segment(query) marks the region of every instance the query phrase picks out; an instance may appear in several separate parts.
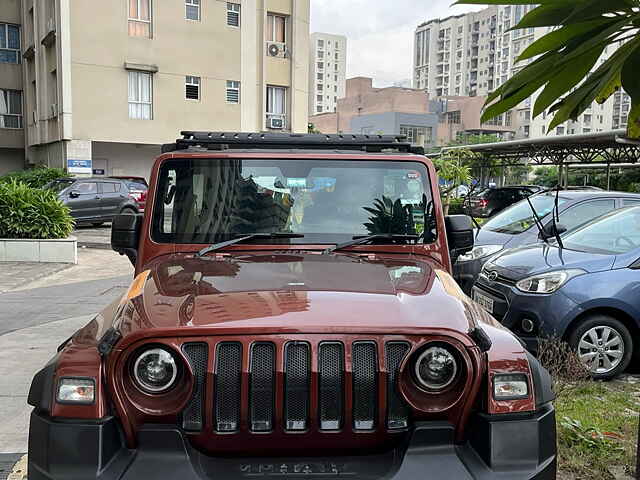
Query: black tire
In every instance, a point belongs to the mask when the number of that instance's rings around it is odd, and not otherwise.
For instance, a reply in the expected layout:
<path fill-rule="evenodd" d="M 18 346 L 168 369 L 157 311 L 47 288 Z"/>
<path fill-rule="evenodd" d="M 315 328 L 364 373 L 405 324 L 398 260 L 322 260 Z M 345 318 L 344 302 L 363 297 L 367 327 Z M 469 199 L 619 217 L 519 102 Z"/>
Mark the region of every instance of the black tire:
<path fill-rule="evenodd" d="M 95 222 L 91 224 L 92 226 L 96 228 L 100 227 L 105 223 L 103 222 Z"/>
<path fill-rule="evenodd" d="M 126 207 L 122 209 L 120 213 L 123 214 L 131 215 L 135 215 L 137 214 L 136 210 L 130 207 Z"/>
<path fill-rule="evenodd" d="M 578 323 L 569 336 L 569 343 L 573 350 L 578 352 L 578 348 L 581 338 L 589 331 L 594 328 L 601 327 L 607 327 L 615 331 L 622 341 L 624 349 L 622 359 L 614 368 L 609 371 L 601 373 L 591 372 L 592 378 L 596 380 L 609 380 L 624 372 L 630 363 L 634 353 L 633 340 L 629 331 L 625 325 L 614 317 L 603 314 L 593 314 L 586 317 Z"/>

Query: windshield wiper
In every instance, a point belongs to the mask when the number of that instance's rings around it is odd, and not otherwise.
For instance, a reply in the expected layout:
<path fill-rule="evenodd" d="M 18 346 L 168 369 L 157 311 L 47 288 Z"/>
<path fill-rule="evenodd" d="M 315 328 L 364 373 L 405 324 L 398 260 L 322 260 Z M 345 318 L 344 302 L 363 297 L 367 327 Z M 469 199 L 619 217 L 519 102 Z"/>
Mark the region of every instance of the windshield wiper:
<path fill-rule="evenodd" d="M 401 234 L 373 234 L 375 235 L 363 236 L 356 236 L 353 240 L 339 244 L 324 250 L 322 254 L 329 254 L 335 251 L 354 246 L 364 244 L 377 239 L 394 240 L 417 240 L 421 238 L 421 235 Z"/>
<path fill-rule="evenodd" d="M 261 233 L 243 234 L 243 235 L 231 240 L 214 244 L 200 250 L 196 256 L 201 257 L 207 254 L 224 248 L 233 245 L 255 239 L 266 239 L 299 238 L 304 238 L 303 234 L 280 232 L 275 232 L 271 233 Z"/>

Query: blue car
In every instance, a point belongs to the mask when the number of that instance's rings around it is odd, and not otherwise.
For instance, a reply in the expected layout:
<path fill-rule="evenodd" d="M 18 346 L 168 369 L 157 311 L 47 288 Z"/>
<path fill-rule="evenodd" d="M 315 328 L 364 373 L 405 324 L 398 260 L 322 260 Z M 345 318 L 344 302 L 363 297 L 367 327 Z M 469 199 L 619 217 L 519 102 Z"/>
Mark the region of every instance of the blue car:
<path fill-rule="evenodd" d="M 536 350 L 538 337 L 556 336 L 566 340 L 577 353 L 594 378 L 601 379 L 612 378 L 627 368 L 640 342 L 640 207 L 628 207 L 610 213 L 561 237 L 562 246 L 554 242 L 511 249 L 497 255 L 485 264 L 472 293 L 474 300 L 520 337 L 531 350 Z"/>
<path fill-rule="evenodd" d="M 524 200 L 508 208 L 492 218 L 477 232 L 474 250 L 458 258 L 454 266 L 454 277 L 468 296 L 484 265 L 492 255 L 509 248 L 543 242 L 543 236 L 536 227 L 530 205 Z M 569 232 L 611 211 L 622 207 L 640 205 L 640 194 L 580 189 L 561 191 L 557 200 L 559 215 L 559 223 Z M 530 199 L 545 228 L 549 229 L 551 221 L 551 213 L 556 203 L 556 191 L 550 191 L 533 195 Z"/>

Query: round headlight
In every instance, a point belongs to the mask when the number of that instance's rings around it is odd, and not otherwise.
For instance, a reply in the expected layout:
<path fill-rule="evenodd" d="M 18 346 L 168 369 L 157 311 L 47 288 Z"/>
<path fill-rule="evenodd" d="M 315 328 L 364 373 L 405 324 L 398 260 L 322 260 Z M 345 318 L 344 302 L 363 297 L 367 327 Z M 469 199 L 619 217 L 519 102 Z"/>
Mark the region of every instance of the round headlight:
<path fill-rule="evenodd" d="M 172 354 L 165 350 L 160 348 L 152 348 L 141 353 L 134 363 L 133 370 L 133 374 L 138 387 L 142 390 L 148 393 L 162 393 L 168 391 L 175 383 L 178 376 L 178 367 Z"/>
<path fill-rule="evenodd" d="M 415 376 L 420 386 L 428 390 L 437 391 L 441 391 L 450 385 L 456 378 L 458 371 L 458 365 L 455 356 L 448 350 L 441 346 L 432 346 L 427 348 L 418 358 L 415 364 Z"/>

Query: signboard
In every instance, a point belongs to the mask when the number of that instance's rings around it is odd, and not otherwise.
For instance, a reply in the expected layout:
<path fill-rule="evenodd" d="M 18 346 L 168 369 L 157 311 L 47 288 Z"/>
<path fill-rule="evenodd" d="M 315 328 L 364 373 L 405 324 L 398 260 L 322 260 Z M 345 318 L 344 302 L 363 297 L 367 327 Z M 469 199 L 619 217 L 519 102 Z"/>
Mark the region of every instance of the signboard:
<path fill-rule="evenodd" d="M 82 174 L 87 174 L 92 175 L 92 160 L 85 160 L 67 159 L 67 169 L 69 173 Z"/>
<path fill-rule="evenodd" d="M 93 169 L 93 175 L 101 175 L 99 176 L 105 175 L 105 170 L 103 169 Z"/>

